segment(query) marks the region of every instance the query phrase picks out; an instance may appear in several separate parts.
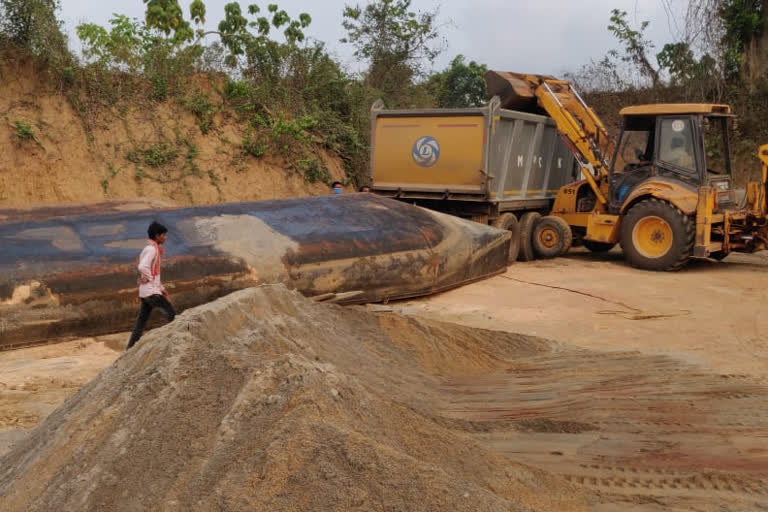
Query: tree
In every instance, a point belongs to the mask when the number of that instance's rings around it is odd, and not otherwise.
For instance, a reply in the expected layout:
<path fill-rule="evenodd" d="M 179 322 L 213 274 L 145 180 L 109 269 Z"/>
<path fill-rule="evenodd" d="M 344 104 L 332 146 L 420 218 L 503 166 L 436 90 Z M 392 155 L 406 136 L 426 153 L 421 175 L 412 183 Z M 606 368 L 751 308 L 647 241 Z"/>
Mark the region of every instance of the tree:
<path fill-rule="evenodd" d="M 192 23 L 199 25 L 205 21 L 206 5 L 200 0 L 190 3 L 189 18 L 185 18 L 177 0 L 143 0 L 147 7 L 144 22 L 115 14 L 110 21 L 111 30 L 91 23 L 77 26 L 77 34 L 83 42 L 84 55 L 109 69 L 124 69 L 143 72 L 153 83 L 153 99 L 164 99 L 171 88 L 185 80 L 178 74 L 183 70 L 190 71 L 192 63 L 203 55 L 202 39 L 210 34 L 220 37 L 226 64 L 233 69 L 243 65 L 242 74 L 257 83 L 266 96 L 280 90 L 279 83 L 286 73 L 292 73 L 290 57 L 298 54 L 298 43 L 306 40 L 303 31 L 312 20 L 306 12 L 293 19 L 275 4 L 268 5 L 266 16 L 256 16 L 262 11 L 257 4 L 249 5 L 245 14 L 238 2 L 227 3 L 224 8 L 224 19 L 219 23 L 218 30 L 205 32 L 201 29 L 193 30 Z M 285 42 L 279 42 L 269 37 L 272 28 L 282 28 Z M 315 55 L 307 49 L 306 56 Z"/>
<path fill-rule="evenodd" d="M 768 13 L 768 0 L 722 0 L 720 5 L 719 14 L 723 23 L 723 35 L 721 41 L 724 51 L 726 72 L 730 77 L 740 74 L 746 82 L 752 84 L 763 77 L 768 69 L 768 31 L 764 31 L 765 23 L 765 17 Z"/>
<path fill-rule="evenodd" d="M 688 43 L 682 42 L 676 43 L 669 43 L 664 46 L 662 50 L 656 57 L 661 69 L 666 69 L 669 74 L 672 85 L 676 85 L 689 83 L 695 80 L 707 79 L 711 79 L 712 75 L 716 73 L 716 64 L 714 59 L 708 54 L 704 54 L 700 59 L 696 59 Z"/>
<path fill-rule="evenodd" d="M 146 24 L 123 15 L 115 14 L 109 21 L 112 28 L 108 31 L 100 25 L 89 23 L 80 24 L 76 28 L 76 32 L 83 44 L 83 54 L 86 59 L 93 59 L 107 69 L 119 69 L 123 68 L 133 72 L 141 71 L 144 56 L 152 44 L 152 34 Z"/>
<path fill-rule="evenodd" d="M 13 44 L 48 62 L 60 67 L 66 65 L 71 59 L 67 46 L 66 38 L 61 29 L 61 24 L 55 15 L 60 6 L 58 0 L 0 0 L 0 34 L 4 36 Z"/>
<path fill-rule="evenodd" d="M 644 32 L 650 22 L 644 20 L 640 26 L 639 30 L 632 29 L 626 19 L 628 12 L 613 8 L 608 29 L 624 46 L 624 52 L 623 61 L 633 63 L 641 73 L 649 77 L 653 87 L 658 87 L 660 80 L 659 72 L 650 63 L 647 52 L 654 47 L 651 41 L 644 39 Z"/>
<path fill-rule="evenodd" d="M 415 77 L 422 76 L 424 63 L 432 63 L 443 50 L 443 45 L 438 41 L 439 33 L 436 24 L 438 10 L 417 13 L 410 10 L 411 0 L 377 0 L 362 8 L 358 5 L 345 7 L 343 14 L 343 26 L 348 34 L 341 42 L 352 44 L 355 48 L 355 56 L 369 61 L 367 80 L 369 84 L 390 96 L 396 96 L 413 83 Z"/>
<path fill-rule="evenodd" d="M 487 70 L 487 66 L 471 61 L 466 65 L 464 55 L 458 55 L 451 62 L 448 68 L 441 72 L 433 74 L 429 79 L 429 88 L 437 100 L 439 108 L 461 108 L 481 106 L 485 104 L 487 100 L 486 87 L 484 77 Z"/>
<path fill-rule="evenodd" d="M 279 10 L 278 6 L 274 4 L 267 5 L 271 17 L 261 16 L 250 22 L 242 13 L 239 3 L 233 2 L 225 5 L 225 18 L 220 22 L 217 34 L 221 36 L 223 44 L 230 52 L 230 61 L 233 66 L 238 57 L 244 55 L 252 66 L 260 67 L 259 62 L 276 58 L 276 50 L 280 47 L 279 43 L 268 37 L 272 27 L 278 29 L 285 26 L 283 33 L 287 45 L 292 47 L 305 40 L 304 30 L 311 22 L 311 17 L 306 13 L 301 13 L 297 19 L 293 19 L 283 10 Z M 248 7 L 248 13 L 253 16 L 260 12 L 258 5 L 253 4 Z"/>
<path fill-rule="evenodd" d="M 186 42 L 194 39 L 194 31 L 189 22 L 184 18 L 182 9 L 177 0 L 142 0 L 147 5 L 145 17 L 146 25 L 150 28 L 159 30 L 167 36 L 173 33 L 174 39 L 178 42 Z M 201 24 L 205 22 L 206 9 L 202 0 L 194 0 L 190 5 L 190 16 L 193 22 L 197 24 Z"/>
<path fill-rule="evenodd" d="M 690 33 L 688 40 L 697 41 L 702 50 L 717 56 L 719 64 L 727 79 L 740 78 L 749 85 L 754 85 L 757 81 L 765 79 L 768 69 L 768 30 L 765 30 L 768 13 L 768 0 L 690 0 L 686 20 Z"/>

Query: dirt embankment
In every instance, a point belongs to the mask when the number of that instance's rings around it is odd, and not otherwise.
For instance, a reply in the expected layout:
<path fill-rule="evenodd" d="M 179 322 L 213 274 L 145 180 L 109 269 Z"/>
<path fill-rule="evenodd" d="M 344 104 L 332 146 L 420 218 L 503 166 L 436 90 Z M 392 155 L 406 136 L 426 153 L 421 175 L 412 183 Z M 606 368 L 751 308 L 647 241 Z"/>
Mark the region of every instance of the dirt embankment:
<path fill-rule="evenodd" d="M 201 77 L 195 87 L 219 110 L 210 121 L 210 128 L 203 134 L 197 117 L 177 100 L 171 99 L 159 103 L 146 100 L 125 105 L 104 105 L 97 115 L 88 117 L 88 130 L 81 113 L 74 109 L 64 92 L 55 89 L 31 61 L 11 57 L 0 62 L 0 206 L 20 206 L 32 204 L 86 202 L 121 199 L 146 198 L 166 201 L 179 205 L 190 205 L 247 200 L 269 199 L 327 193 L 327 185 L 319 181 L 312 184 L 306 181 L 301 171 L 289 168 L 285 159 L 267 154 L 259 158 L 244 154 L 242 144 L 248 130 L 224 104 L 222 98 L 210 85 L 206 77 Z M 331 178 L 343 181 L 345 174 L 338 158 L 319 150 L 314 156 L 325 164 Z"/>

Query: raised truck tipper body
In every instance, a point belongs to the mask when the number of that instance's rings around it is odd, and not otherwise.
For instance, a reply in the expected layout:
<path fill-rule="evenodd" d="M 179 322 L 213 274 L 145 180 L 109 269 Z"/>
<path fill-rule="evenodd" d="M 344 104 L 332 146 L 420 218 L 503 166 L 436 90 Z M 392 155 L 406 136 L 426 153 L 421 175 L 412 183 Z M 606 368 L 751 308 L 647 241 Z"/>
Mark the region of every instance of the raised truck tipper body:
<path fill-rule="evenodd" d="M 550 212 L 558 189 L 574 179 L 575 167 L 572 153 L 559 137 L 554 121 L 545 116 L 502 109 L 498 98 L 493 98 L 487 106 L 478 108 L 386 110 L 380 101 L 372 107 L 371 162 L 372 190 L 378 194 L 512 231 L 513 235 L 510 251 L 510 261 L 534 259 L 530 233 L 539 216 Z"/>

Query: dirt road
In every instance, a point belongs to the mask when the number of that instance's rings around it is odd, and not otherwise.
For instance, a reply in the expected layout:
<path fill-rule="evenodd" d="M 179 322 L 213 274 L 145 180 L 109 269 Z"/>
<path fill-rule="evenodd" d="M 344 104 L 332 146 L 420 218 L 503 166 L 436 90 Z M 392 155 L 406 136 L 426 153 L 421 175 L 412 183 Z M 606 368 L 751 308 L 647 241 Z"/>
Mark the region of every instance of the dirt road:
<path fill-rule="evenodd" d="M 560 341 L 564 350 L 542 357 L 522 358 L 504 372 L 479 378 L 449 380 L 446 385 L 453 396 L 453 405 L 444 414 L 467 421 L 497 426 L 514 420 L 530 427 L 523 433 L 496 427 L 474 434 L 477 439 L 512 458 L 545 469 L 598 492 L 602 500 L 594 510 L 768 510 L 768 414 L 765 409 L 768 396 L 768 320 L 763 313 L 768 296 L 768 258 L 760 255 L 732 256 L 720 264 L 701 262 L 675 274 L 639 272 L 624 265 L 619 252 L 600 257 L 582 251 L 566 258 L 514 265 L 505 275 L 426 299 L 393 305 L 392 311 L 472 326 L 539 336 Z"/>
<path fill-rule="evenodd" d="M 428 298 L 394 305 L 392 309 L 397 312 L 448 321 L 471 326 L 538 336 L 560 341 L 571 346 L 602 350 L 636 350 L 646 354 L 664 354 L 726 374 L 746 374 L 764 381 L 768 375 L 768 316 L 765 312 L 768 301 L 768 254 L 734 255 L 719 263 L 697 262 L 678 273 L 644 272 L 625 266 L 619 251 L 604 255 L 593 255 L 585 251 L 576 251 L 568 257 L 513 265 L 504 275 Z"/>

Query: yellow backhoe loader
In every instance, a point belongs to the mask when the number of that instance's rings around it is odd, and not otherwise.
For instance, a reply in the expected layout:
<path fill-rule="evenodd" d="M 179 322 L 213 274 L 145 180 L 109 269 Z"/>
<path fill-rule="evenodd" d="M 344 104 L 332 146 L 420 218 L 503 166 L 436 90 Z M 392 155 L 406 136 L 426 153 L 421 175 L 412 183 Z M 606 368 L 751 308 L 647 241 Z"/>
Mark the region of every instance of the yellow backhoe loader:
<path fill-rule="evenodd" d="M 490 71 L 486 76 L 489 94 L 500 96 L 503 107 L 518 110 L 542 109 L 556 122 L 558 131 L 577 159 L 585 179 L 563 186 L 558 192 L 550 215 L 543 217 L 534 230 L 531 243 L 539 257 L 552 257 L 565 253 L 570 247 L 572 238 L 580 239 L 590 251 L 605 252 L 620 243 L 627 261 L 634 267 L 650 270 L 678 270 L 692 258 L 722 259 L 732 251 L 751 252 L 768 249 L 768 208 L 766 204 L 768 164 L 768 145 L 759 146 L 758 155 L 761 162 L 761 181 L 748 183 L 742 200 L 738 200 L 732 182 L 728 135 L 728 120 L 733 117 L 729 106 L 720 104 L 662 104 L 631 106 L 621 110 L 622 124 L 617 144 L 610 138 L 604 125 L 569 82 L 546 76 Z"/>

